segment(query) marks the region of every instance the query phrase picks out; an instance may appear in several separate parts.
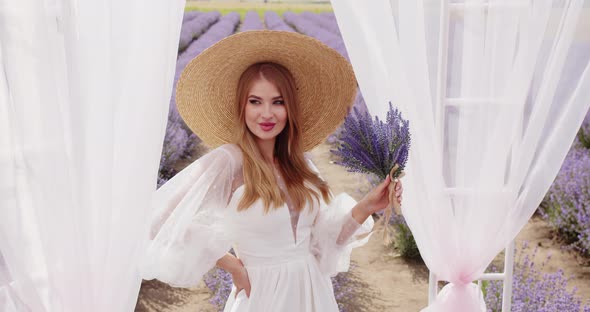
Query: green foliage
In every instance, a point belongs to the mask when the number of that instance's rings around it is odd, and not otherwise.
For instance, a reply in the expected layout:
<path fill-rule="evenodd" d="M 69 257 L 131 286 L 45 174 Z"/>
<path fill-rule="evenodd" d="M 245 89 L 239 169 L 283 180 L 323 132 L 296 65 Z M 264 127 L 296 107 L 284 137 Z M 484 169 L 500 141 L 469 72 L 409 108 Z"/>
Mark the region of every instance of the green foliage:
<path fill-rule="evenodd" d="M 393 224 L 395 231 L 395 235 L 393 244 L 403 258 L 410 260 L 422 260 L 421 256 L 415 240 L 409 228 L 405 222 L 396 222 Z"/>
<path fill-rule="evenodd" d="M 578 133 L 578 138 L 581 145 L 587 149 L 590 149 L 590 132 L 586 131 L 588 130 L 582 127 Z M 589 128 L 590 128 L 590 127 L 586 127 Z"/>

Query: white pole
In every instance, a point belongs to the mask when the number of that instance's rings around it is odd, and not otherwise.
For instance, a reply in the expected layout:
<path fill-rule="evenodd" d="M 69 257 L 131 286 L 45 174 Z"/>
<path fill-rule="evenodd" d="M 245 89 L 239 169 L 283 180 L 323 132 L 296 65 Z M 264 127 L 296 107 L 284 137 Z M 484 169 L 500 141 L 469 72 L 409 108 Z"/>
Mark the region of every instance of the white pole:
<path fill-rule="evenodd" d="M 437 128 L 439 129 L 441 146 L 443 146 L 444 138 L 445 107 L 447 103 L 446 95 L 447 82 L 448 60 L 449 22 L 449 5 L 448 0 L 441 2 L 441 13 L 439 23 L 439 39 L 438 62 L 437 75 L 436 98 L 437 102 L 435 107 L 438 123 Z M 444 159 L 443 154 L 440 159 Z M 445 149 L 441 149 L 442 152 Z"/>
<path fill-rule="evenodd" d="M 436 275 L 431 271 L 430 270 L 429 277 L 429 286 L 428 299 L 428 303 L 429 305 L 433 303 L 436 298 L 438 290 L 438 281 Z"/>
<path fill-rule="evenodd" d="M 505 252 L 504 279 L 503 295 L 502 304 L 502 312 L 511 312 L 512 287 L 513 282 L 514 260 L 515 242 L 513 239 L 507 247 Z"/>

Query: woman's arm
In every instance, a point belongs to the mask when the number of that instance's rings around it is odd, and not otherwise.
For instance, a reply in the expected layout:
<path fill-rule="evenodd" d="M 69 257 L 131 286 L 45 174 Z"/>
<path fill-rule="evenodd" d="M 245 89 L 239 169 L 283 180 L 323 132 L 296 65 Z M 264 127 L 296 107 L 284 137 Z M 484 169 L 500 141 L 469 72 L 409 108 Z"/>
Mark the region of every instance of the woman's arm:
<path fill-rule="evenodd" d="M 353 207 L 351 213 L 351 217 L 343 223 L 342 228 L 337 240 L 337 244 L 342 244 L 347 241 L 356 231 L 373 213 L 385 208 L 384 204 L 384 200 L 388 200 L 385 205 L 389 204 L 387 188 L 389 184 L 389 176 L 380 185 L 375 188 Z M 399 180 L 395 186 L 396 196 L 397 200 L 401 203 L 403 189 L 400 181 Z"/>
<path fill-rule="evenodd" d="M 358 221 L 358 224 L 361 224 L 365 222 L 367 218 L 372 215 L 371 214 L 370 209 L 365 202 L 361 201 L 359 201 L 352 209 L 352 216 L 357 223 Z"/>
<path fill-rule="evenodd" d="M 216 266 L 228 272 L 232 275 L 232 280 L 237 290 L 235 296 L 239 293 L 242 289 L 246 291 L 247 298 L 250 296 L 251 287 L 247 271 L 243 264 L 241 260 L 230 253 L 228 253 L 225 255 L 216 262 Z"/>
<path fill-rule="evenodd" d="M 240 260 L 236 257 L 230 253 L 229 252 L 221 258 L 216 262 L 216 266 L 232 274 L 233 274 L 240 271 L 243 266 Z"/>

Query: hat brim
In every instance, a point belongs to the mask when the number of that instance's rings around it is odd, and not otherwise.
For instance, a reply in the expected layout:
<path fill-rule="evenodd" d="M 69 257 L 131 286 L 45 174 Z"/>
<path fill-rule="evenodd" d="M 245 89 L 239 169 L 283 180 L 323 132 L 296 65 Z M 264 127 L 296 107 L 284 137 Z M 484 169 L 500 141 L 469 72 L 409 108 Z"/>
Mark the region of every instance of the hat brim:
<path fill-rule="evenodd" d="M 283 31 L 262 30 L 243 32 L 226 37 L 202 52 L 187 65 L 179 79 L 176 91 L 176 100 L 178 112 L 190 129 L 207 145 L 213 148 L 232 141 L 234 132 L 237 126 L 234 118 L 237 87 L 240 76 L 250 65 L 260 62 L 273 62 L 284 66 L 291 72 L 295 81 L 300 105 L 303 149 L 307 151 L 321 143 L 342 124 L 356 96 L 357 86 L 353 70 L 349 62 L 336 51 L 314 38 L 301 34 Z"/>

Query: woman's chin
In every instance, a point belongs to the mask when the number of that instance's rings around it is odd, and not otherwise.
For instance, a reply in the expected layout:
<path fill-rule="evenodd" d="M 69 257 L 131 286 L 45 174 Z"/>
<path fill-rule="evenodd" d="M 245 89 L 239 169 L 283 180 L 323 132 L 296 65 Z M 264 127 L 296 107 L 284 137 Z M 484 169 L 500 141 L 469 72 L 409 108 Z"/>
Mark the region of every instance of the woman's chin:
<path fill-rule="evenodd" d="M 268 134 L 264 133 L 266 134 L 258 134 L 256 135 L 259 141 L 267 141 L 274 140 L 276 138 L 276 134 Z"/>

